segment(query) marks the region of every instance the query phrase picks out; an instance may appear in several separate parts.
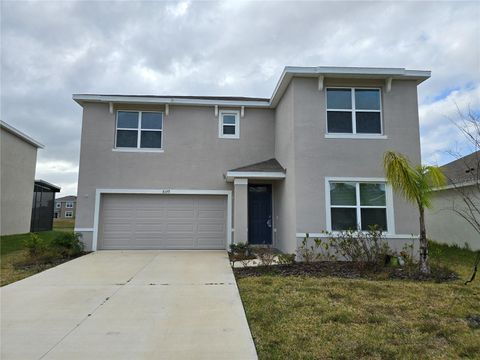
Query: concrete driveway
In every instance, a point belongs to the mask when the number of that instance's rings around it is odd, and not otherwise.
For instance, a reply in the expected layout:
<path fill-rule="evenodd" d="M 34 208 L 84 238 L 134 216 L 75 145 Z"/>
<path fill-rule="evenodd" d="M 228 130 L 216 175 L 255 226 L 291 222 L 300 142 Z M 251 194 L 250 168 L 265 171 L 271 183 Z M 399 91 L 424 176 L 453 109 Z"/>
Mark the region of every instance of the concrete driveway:
<path fill-rule="evenodd" d="M 18 282 L 1 288 L 1 359 L 257 359 L 256 353 L 239 294 L 225 251 L 100 251 L 77 259 Z"/>

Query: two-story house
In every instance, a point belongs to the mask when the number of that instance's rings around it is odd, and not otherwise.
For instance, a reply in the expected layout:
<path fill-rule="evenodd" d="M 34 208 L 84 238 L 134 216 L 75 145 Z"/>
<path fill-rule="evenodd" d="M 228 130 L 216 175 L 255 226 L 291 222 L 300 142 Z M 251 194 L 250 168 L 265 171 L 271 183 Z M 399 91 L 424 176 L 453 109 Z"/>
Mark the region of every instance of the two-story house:
<path fill-rule="evenodd" d="M 59 198 L 55 199 L 55 207 L 54 218 L 65 219 L 74 219 L 76 211 L 76 203 L 77 197 L 72 195 L 68 195 L 70 196 L 66 196 Z"/>
<path fill-rule="evenodd" d="M 271 98 L 190 96 L 73 95 L 73 99 L 83 107 L 83 116 L 76 225 L 76 231 L 81 232 L 88 249 L 226 249 L 231 242 L 248 242 L 252 244 L 270 244 L 283 252 L 293 253 L 306 233 L 321 237 L 323 230 L 335 231 L 352 228 L 364 230 L 373 224 L 381 225 L 392 247 L 400 248 L 418 232 L 418 217 L 415 209 L 394 193 L 384 177 L 382 159 L 385 151 L 392 150 L 405 154 L 415 163 L 420 163 L 420 149 L 417 86 L 430 77 L 430 72 L 393 68 L 285 67 Z"/>

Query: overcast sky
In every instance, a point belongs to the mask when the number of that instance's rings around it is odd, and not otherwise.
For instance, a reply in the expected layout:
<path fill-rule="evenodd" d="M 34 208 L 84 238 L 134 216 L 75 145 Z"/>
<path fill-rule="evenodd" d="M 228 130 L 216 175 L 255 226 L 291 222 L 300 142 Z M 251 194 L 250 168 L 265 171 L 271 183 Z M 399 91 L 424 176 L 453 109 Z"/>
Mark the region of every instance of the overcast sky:
<path fill-rule="evenodd" d="M 480 2 L 240 2 L 199 2 L 19 1 L 1 1 L 1 119 L 20 129 L 47 146 L 39 152 L 36 177 L 62 186 L 62 195 L 76 194 L 81 126 L 81 107 L 71 100 L 72 93 L 215 95 L 235 95 L 269 97 L 285 65 L 310 66 L 355 66 L 400 67 L 432 71 L 432 78 L 419 86 L 419 99 L 423 162 L 443 164 L 452 160 L 445 152 L 452 149 L 467 153 L 463 140 L 448 118 L 456 115 L 456 104 L 480 111 Z"/>

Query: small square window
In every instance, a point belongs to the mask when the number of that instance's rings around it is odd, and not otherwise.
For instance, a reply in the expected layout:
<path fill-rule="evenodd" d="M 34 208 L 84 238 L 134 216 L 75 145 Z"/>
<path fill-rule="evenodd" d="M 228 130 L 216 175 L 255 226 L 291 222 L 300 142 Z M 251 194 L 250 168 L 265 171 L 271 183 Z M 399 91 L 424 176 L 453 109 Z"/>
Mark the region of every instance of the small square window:
<path fill-rule="evenodd" d="M 65 218 L 72 218 L 73 216 L 73 212 L 71 211 L 66 211 L 65 214 Z"/>
<path fill-rule="evenodd" d="M 240 117 L 238 111 L 220 111 L 219 116 L 219 138 L 235 139 L 239 138 Z"/>
<path fill-rule="evenodd" d="M 62 203 L 58 202 L 56 203 L 55 204 L 56 209 L 57 208 L 61 208 L 61 204 Z"/>
<path fill-rule="evenodd" d="M 73 202 L 66 202 L 66 206 L 64 207 L 69 208 L 73 208 Z"/>

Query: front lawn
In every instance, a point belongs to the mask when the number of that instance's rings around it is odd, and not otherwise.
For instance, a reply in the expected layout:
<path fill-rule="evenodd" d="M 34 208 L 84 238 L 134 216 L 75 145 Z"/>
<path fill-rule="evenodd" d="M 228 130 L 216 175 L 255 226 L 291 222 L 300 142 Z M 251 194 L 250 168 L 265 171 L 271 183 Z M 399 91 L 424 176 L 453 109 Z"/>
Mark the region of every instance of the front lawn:
<path fill-rule="evenodd" d="M 0 287 L 30 276 L 41 271 L 45 270 L 58 264 L 60 261 L 55 262 L 53 263 L 41 264 L 34 266 L 18 266 L 18 264 L 28 260 L 27 252 L 24 246 L 24 241 L 30 238 L 30 233 L 25 234 L 2 236 L 0 238 Z M 38 234 L 41 239 L 47 241 L 51 241 L 58 235 L 63 233 L 63 231 L 46 231 L 38 233 Z"/>
<path fill-rule="evenodd" d="M 468 315 L 480 315 L 480 276 L 472 283 L 466 286 L 462 282 L 468 277 L 475 255 L 472 251 L 435 244 L 431 244 L 431 263 L 449 267 L 458 273 L 462 279 L 443 283 L 420 281 L 350 279 L 335 277 L 312 277 L 265 275 L 254 277 L 242 277 L 237 280 L 248 319 L 260 359 L 444 359 L 459 358 L 480 359 L 480 329 L 470 325 L 467 319 Z"/>
<path fill-rule="evenodd" d="M 75 220 L 76 219 L 53 219 L 53 230 L 60 231 L 72 231 L 74 230 Z"/>

